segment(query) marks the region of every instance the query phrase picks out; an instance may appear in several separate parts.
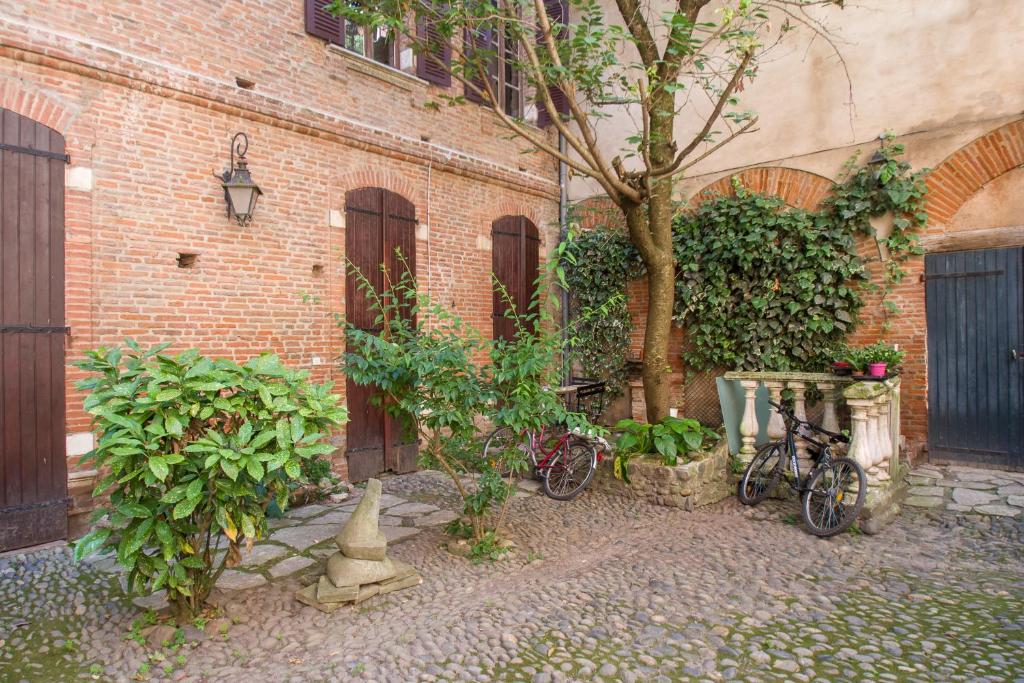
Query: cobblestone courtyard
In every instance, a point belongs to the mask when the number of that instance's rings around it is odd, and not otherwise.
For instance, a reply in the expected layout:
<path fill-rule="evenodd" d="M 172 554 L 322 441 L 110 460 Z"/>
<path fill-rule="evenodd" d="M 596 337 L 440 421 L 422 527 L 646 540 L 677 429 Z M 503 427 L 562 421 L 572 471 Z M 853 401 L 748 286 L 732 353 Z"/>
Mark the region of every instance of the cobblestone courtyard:
<path fill-rule="evenodd" d="M 0 681 L 114 680 L 257 681 L 412 680 L 604 681 L 761 680 L 1024 681 L 1024 554 L 1021 521 L 1007 518 L 971 522 L 950 512 L 910 509 L 880 536 L 847 535 L 828 541 L 815 540 L 796 525 L 796 504 L 770 502 L 755 510 L 740 509 L 732 499 L 695 513 L 646 506 L 589 491 L 573 503 L 558 503 L 526 490 L 514 504 L 511 525 L 518 548 L 513 557 L 494 564 L 474 564 L 442 549 L 442 525 L 454 503 L 443 480 L 431 472 L 386 479 L 382 521 L 392 542 L 388 554 L 418 566 L 425 584 L 325 616 L 292 599 L 303 575 L 313 569 L 354 504 L 297 508 L 240 571 L 229 573 L 224 583 L 253 588 L 219 595 L 227 618 L 183 633 L 184 644 L 152 656 L 128 635 L 141 610 L 121 593 L 112 563 L 106 560 L 75 566 L 62 546 L 0 559 Z"/>

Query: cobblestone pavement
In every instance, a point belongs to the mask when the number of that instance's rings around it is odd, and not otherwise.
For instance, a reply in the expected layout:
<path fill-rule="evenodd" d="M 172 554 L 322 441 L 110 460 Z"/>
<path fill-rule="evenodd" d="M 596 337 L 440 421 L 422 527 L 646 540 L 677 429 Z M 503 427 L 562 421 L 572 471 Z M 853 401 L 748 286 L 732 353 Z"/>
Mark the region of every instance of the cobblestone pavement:
<path fill-rule="evenodd" d="M 995 516 L 1019 518 L 1024 510 L 1024 473 L 977 469 L 968 467 L 923 465 L 913 470 L 908 477 L 909 489 L 906 504 L 915 507 L 941 509 L 962 514 Z"/>
<path fill-rule="evenodd" d="M 419 567 L 425 584 L 326 615 L 297 603 L 291 596 L 328 547 L 322 540 L 342 522 L 354 503 L 297 509 L 234 580 L 255 588 L 221 593 L 219 600 L 228 618 L 208 625 L 209 635 L 189 626 L 178 650 L 148 651 L 126 636 L 141 610 L 121 594 L 116 572 L 104 561 L 74 566 L 63 547 L 0 558 L 0 681 L 131 680 L 143 665 L 143 679 L 184 681 L 487 680 L 514 681 L 602 680 L 606 681 L 759 680 L 1024 681 L 1024 529 L 1017 519 L 988 517 L 976 522 L 945 512 L 911 509 L 878 537 L 849 534 L 830 540 L 813 539 L 798 526 L 795 503 L 769 502 L 756 509 L 740 508 L 733 499 L 695 513 L 648 506 L 591 492 L 570 503 L 559 503 L 525 490 L 513 506 L 510 529 L 519 546 L 512 559 L 478 565 L 443 550 L 440 520 L 455 503 L 449 487 L 433 472 L 386 479 L 385 529 L 398 529 L 405 538 L 389 547 L 389 554 Z"/>

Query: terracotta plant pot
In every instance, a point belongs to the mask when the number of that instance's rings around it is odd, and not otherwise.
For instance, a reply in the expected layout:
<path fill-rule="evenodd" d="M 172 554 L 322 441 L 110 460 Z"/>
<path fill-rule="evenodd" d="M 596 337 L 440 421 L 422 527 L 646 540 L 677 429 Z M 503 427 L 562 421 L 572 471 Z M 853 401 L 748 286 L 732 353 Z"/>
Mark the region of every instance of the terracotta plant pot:
<path fill-rule="evenodd" d="M 852 374 L 853 369 L 849 362 L 842 361 L 832 362 L 831 368 L 834 375 L 841 376 L 847 376 Z"/>
<path fill-rule="evenodd" d="M 884 377 L 886 374 L 887 363 L 870 363 L 868 366 L 868 372 L 869 376 L 876 377 Z"/>

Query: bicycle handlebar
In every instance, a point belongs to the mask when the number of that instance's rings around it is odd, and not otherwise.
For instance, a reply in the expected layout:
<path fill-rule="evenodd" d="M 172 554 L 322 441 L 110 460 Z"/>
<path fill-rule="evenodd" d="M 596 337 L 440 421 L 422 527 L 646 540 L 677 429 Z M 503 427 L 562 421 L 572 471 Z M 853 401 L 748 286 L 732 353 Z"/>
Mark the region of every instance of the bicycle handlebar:
<path fill-rule="evenodd" d="M 842 443 L 849 443 L 849 439 L 846 435 L 828 430 L 818 425 L 799 418 L 786 406 L 768 399 L 769 405 L 776 409 L 776 411 L 799 425 L 805 426 L 816 432 L 823 434 L 835 441 Z"/>

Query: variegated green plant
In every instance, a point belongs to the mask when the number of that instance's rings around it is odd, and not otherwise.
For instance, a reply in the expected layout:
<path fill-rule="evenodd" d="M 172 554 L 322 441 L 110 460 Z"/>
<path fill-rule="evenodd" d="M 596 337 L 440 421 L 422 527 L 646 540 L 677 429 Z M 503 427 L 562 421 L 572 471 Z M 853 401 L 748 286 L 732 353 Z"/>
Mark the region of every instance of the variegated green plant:
<path fill-rule="evenodd" d="M 127 350 L 103 348 L 85 353 L 85 359 L 74 365 L 94 375 L 77 383 L 77 387 L 89 392 L 85 402 L 99 436 L 97 446 L 83 460 L 92 462 L 102 477 L 92 495 L 109 497 L 109 504 L 97 509 L 98 526 L 74 545 L 78 559 L 104 549 L 114 549 L 133 589 L 154 591 L 164 587 L 178 621 L 187 620 L 200 609 L 223 569 L 240 560 L 240 548 L 266 536 L 265 508 L 274 500 L 282 510 L 287 506 L 291 484 L 302 478 L 303 463 L 330 453 L 334 448 L 325 441 L 329 428 L 342 424 L 347 416 L 330 384 L 310 384 L 306 373 L 289 369 L 275 355 L 262 355 L 240 365 L 229 360 L 205 358 L 193 349 L 174 356 L 161 354 L 166 345 L 145 351 L 129 339 Z"/>

